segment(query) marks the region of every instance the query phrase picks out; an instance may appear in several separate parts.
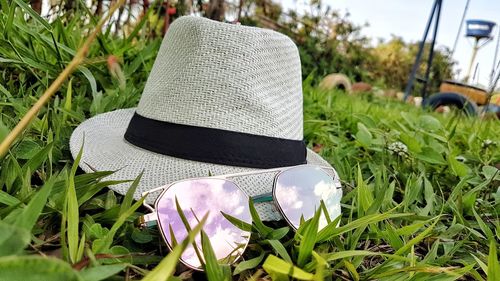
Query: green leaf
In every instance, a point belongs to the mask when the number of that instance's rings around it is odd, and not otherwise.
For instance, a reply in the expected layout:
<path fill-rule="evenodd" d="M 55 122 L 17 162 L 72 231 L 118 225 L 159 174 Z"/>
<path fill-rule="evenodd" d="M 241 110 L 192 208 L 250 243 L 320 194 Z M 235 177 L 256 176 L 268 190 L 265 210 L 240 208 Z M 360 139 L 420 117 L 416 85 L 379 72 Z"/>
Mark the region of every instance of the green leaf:
<path fill-rule="evenodd" d="M 2 142 L 4 138 L 8 135 L 10 130 L 9 129 L 2 121 L 0 118 L 0 142 Z"/>
<path fill-rule="evenodd" d="M 423 115 L 419 117 L 419 123 L 420 127 L 427 131 L 436 131 L 442 129 L 442 125 L 441 125 L 440 121 L 433 117 L 429 115 Z"/>
<path fill-rule="evenodd" d="M 205 261 L 204 268 L 206 272 L 207 277 L 209 281 L 220 281 L 224 280 L 228 281 L 227 276 L 224 276 L 223 270 L 219 265 L 215 254 L 208 237 L 202 229 L 201 234 L 201 241 L 203 254 Z"/>
<path fill-rule="evenodd" d="M 191 227 L 178 201 L 177 197 L 175 197 L 175 199 L 176 209 L 186 230 L 189 232 L 191 231 Z M 195 252 L 199 261 L 200 261 L 203 266 L 204 260 L 200 251 L 197 243 L 193 243 L 192 245 Z M 171 226 L 169 225 L 170 230 L 169 228 L 170 233 L 173 233 Z M 206 215 L 210 214 L 208 210 Z"/>
<path fill-rule="evenodd" d="M 371 133 L 370 132 L 364 124 L 360 122 L 357 123 L 358 131 L 356 134 L 356 138 L 360 143 L 362 145 L 366 147 L 370 147 L 373 138 Z"/>
<path fill-rule="evenodd" d="M 386 241 L 396 250 L 402 247 L 403 247 L 404 244 L 402 240 L 397 234 L 391 224 L 387 224 L 386 227 L 386 229 L 383 233 L 382 231 L 383 239 Z"/>
<path fill-rule="evenodd" d="M 72 269 L 70 265 L 59 259 L 34 255 L 29 256 L 16 256 L 0 257 L 0 280 L 19 281 L 36 281 L 40 280 L 61 281 L 79 281 L 83 279 Z"/>
<path fill-rule="evenodd" d="M 80 271 L 80 275 L 84 281 L 99 281 L 104 280 L 113 276 L 122 271 L 126 268 L 127 264 L 112 264 L 110 265 L 101 265 L 89 268 L 84 269 Z"/>
<path fill-rule="evenodd" d="M 434 193 L 434 189 L 430 181 L 424 176 L 422 176 L 423 178 L 424 192 L 424 196 L 426 203 L 425 207 L 419 212 L 419 215 L 424 216 L 428 215 L 430 213 L 432 214 L 434 210 L 434 206 L 436 194 Z"/>
<path fill-rule="evenodd" d="M 24 10 L 33 18 L 38 22 L 50 32 L 51 32 L 52 28 L 48 22 L 44 19 L 26 3 L 22 0 L 13 0 L 14 2 Z"/>
<path fill-rule="evenodd" d="M 482 174 L 484 175 L 487 180 L 492 180 L 494 177 L 496 180 L 500 180 L 500 170 L 495 167 L 491 166 L 483 166 L 482 170 Z"/>
<path fill-rule="evenodd" d="M 175 272 L 176 267 L 179 260 L 183 252 L 187 247 L 189 245 L 193 243 L 196 236 L 201 230 L 207 219 L 208 215 L 207 213 L 200 221 L 200 223 L 189 232 L 187 237 L 181 243 L 174 247 L 170 253 L 163 259 L 157 267 L 142 279 L 144 281 L 164 281 L 171 277 Z"/>
<path fill-rule="evenodd" d="M 437 217 L 436 219 L 435 217 L 433 224 L 432 224 L 427 228 L 415 237 L 409 241 L 402 247 L 395 252 L 395 255 L 401 255 L 405 254 L 409 250 L 416 244 L 420 242 L 431 233 L 435 226 L 439 221 L 439 217 Z"/>
<path fill-rule="evenodd" d="M 362 214 L 368 210 L 372 205 L 374 201 L 373 195 L 372 192 L 366 184 L 363 179 L 361 169 L 359 165 L 358 164 L 357 175 L 357 184 L 358 202 L 358 206 L 363 210 Z"/>
<path fill-rule="evenodd" d="M 122 214 L 126 212 L 131 206 L 133 201 L 133 196 L 139 184 L 143 174 L 143 170 L 135 179 L 127 191 L 127 192 L 121 204 L 119 213 Z"/>
<path fill-rule="evenodd" d="M 343 226 L 332 228 L 326 227 L 319 231 L 317 238 L 317 243 L 324 242 L 333 238 L 334 237 L 344 233 L 358 228 L 362 226 L 370 224 L 379 222 L 386 219 L 397 218 L 408 216 L 412 216 L 414 214 L 408 213 L 392 214 L 388 213 L 367 215 L 363 217 L 353 221 Z M 336 225 L 337 220 L 331 223 Z"/>
<path fill-rule="evenodd" d="M 290 227 L 286 226 L 287 227 L 282 227 L 277 229 L 273 229 L 268 235 L 268 238 L 271 240 L 279 240 L 286 236 L 290 230 Z"/>
<path fill-rule="evenodd" d="M 7 20 L 5 23 L 5 25 L 4 34 L 9 35 L 7 34 L 11 34 L 11 29 L 13 24 L 16 7 L 17 6 L 15 2 L 11 2 L 11 4 L 9 8 L 9 11 Z M 4 8 L 6 8 L 7 4 L 6 4 Z M 1 137 L 0 140 L 1 142 Z"/>
<path fill-rule="evenodd" d="M 431 147 L 427 146 L 423 148 L 421 153 L 416 154 L 416 158 L 423 161 L 433 164 L 438 164 L 445 165 L 446 163 L 442 155 Z"/>
<path fill-rule="evenodd" d="M 376 252 L 361 250 L 350 250 L 346 251 L 342 251 L 333 253 L 325 254 L 324 259 L 329 262 L 336 260 L 359 256 L 363 257 L 368 256 L 381 256 L 388 257 L 403 261 L 409 261 L 410 259 L 406 257 L 402 256 L 388 254 Z"/>
<path fill-rule="evenodd" d="M 23 250 L 29 243 L 31 239 L 31 235 L 29 230 L 13 225 L 7 223 L 3 221 L 0 221 L 0 256 L 4 256 L 20 254 Z"/>
<path fill-rule="evenodd" d="M 237 218 L 225 213 L 221 211 L 221 214 L 229 221 L 235 226 L 242 230 L 250 232 L 252 229 L 252 225 Z"/>
<path fill-rule="evenodd" d="M 45 162 L 48 157 L 48 155 L 52 149 L 54 144 L 55 143 L 51 142 L 44 148 L 37 153 L 32 157 L 24 164 L 22 168 L 24 173 L 29 170 L 30 171 L 36 171 L 43 162 Z"/>
<path fill-rule="evenodd" d="M 324 275 L 325 268 L 329 267 L 327 262 L 324 258 L 314 251 L 312 251 L 312 256 L 313 256 L 316 263 L 316 271 L 314 275 L 314 280 L 317 281 L 323 281 L 324 279 L 325 273 Z"/>
<path fill-rule="evenodd" d="M 276 240 L 265 240 L 265 242 L 269 243 L 279 256 L 280 256 L 286 261 L 290 263 L 292 263 L 292 260 L 288 253 L 286 249 L 280 241 Z"/>
<path fill-rule="evenodd" d="M 108 233 L 105 238 L 105 243 L 100 247 L 96 249 L 96 252 L 104 252 L 108 250 L 111 246 L 113 242 L 114 237 L 119 228 L 124 224 L 129 217 L 133 215 L 136 210 L 141 206 L 144 200 L 144 197 L 143 197 L 129 208 L 127 211 L 120 215 Z"/>
<path fill-rule="evenodd" d="M 44 207 L 46 203 L 48 197 L 54 184 L 56 177 L 52 176 L 44 185 L 33 197 L 28 204 L 17 217 L 14 223 L 15 226 L 23 228 L 29 231 L 31 231 Z"/>
<path fill-rule="evenodd" d="M 64 105 L 64 110 L 62 119 L 62 123 L 65 124 L 67 119 L 68 113 L 66 112 L 70 112 L 72 107 L 72 95 L 73 97 L 72 91 L 73 87 L 72 84 L 73 78 L 71 78 L 68 83 L 68 88 L 66 94 Z"/>
<path fill-rule="evenodd" d="M 9 206 L 13 206 L 21 203 L 21 201 L 15 197 L 9 194 L 4 191 L 0 190 L 0 203 Z"/>
<path fill-rule="evenodd" d="M 318 231 L 319 220 L 321 213 L 321 208 L 318 208 L 315 213 L 314 216 L 307 225 L 300 242 L 297 261 L 297 265 L 302 268 L 310 258 L 315 245 L 317 235 Z"/>
<path fill-rule="evenodd" d="M 266 253 L 265 252 L 261 252 L 261 254 L 257 257 L 238 263 L 233 273 L 233 275 L 237 275 L 246 270 L 253 269 L 257 267 L 262 261 L 264 258 Z"/>
<path fill-rule="evenodd" d="M 487 274 L 488 274 L 488 265 L 483 262 L 482 260 L 475 256 L 476 255 L 471 254 L 478 264 L 483 271 Z"/>
<path fill-rule="evenodd" d="M 83 257 L 84 251 L 86 244 L 86 236 L 84 232 L 81 237 L 78 249 L 76 255 L 76 260 L 80 261 Z"/>
<path fill-rule="evenodd" d="M 456 159 L 454 155 L 448 155 L 448 162 L 454 174 L 460 177 L 463 177 L 467 175 L 468 174 L 468 170 L 467 166 L 463 163 L 462 163 L 457 160 Z"/>
<path fill-rule="evenodd" d="M 263 224 L 255 208 L 252 198 L 250 198 L 249 201 L 249 208 L 254 226 L 258 233 L 263 237 L 267 237 L 269 233 L 271 233 L 273 229 Z"/>
<path fill-rule="evenodd" d="M 344 265 L 350 274 L 353 279 L 353 280 L 358 281 L 360 280 L 360 277 L 358 272 L 357 271 L 355 266 L 350 262 L 346 260 L 344 260 Z"/>
<path fill-rule="evenodd" d="M 314 280 L 314 275 L 303 270 L 273 255 L 269 255 L 265 261 L 263 265 L 264 270 L 271 276 L 272 280 L 277 280 L 272 276 L 277 276 L 279 279 L 279 276 L 289 276 L 294 278 L 298 280 Z"/>
<path fill-rule="evenodd" d="M 488 280 L 500 280 L 500 265 L 498 256 L 497 251 L 498 246 L 494 239 L 492 239 L 491 238 L 489 247 L 488 264 L 488 270 L 487 272 Z"/>
<path fill-rule="evenodd" d="M 30 159 L 33 157 L 42 149 L 39 144 L 32 140 L 22 140 L 24 141 L 20 142 L 16 149 L 14 153 L 18 159 Z"/>
<path fill-rule="evenodd" d="M 95 78 L 89 69 L 85 67 L 80 65 L 78 68 L 79 71 L 86 77 L 90 84 L 93 96 L 97 95 L 97 83 Z"/>
<path fill-rule="evenodd" d="M 404 133 L 401 133 L 400 136 L 400 140 L 408 147 L 409 151 L 416 154 L 421 152 L 422 150 L 421 146 L 417 139 L 415 137 L 411 137 L 408 135 Z"/>
<path fill-rule="evenodd" d="M 477 213 L 474 207 L 473 206 L 472 210 L 475 218 L 479 226 L 482 231 L 486 236 L 488 240 L 492 240 L 494 239 L 494 235 L 490 228 L 488 226 L 481 218 Z"/>
<path fill-rule="evenodd" d="M 77 197 L 76 193 L 75 182 L 74 178 L 83 152 L 83 142 L 78 154 L 74 162 L 69 175 L 68 176 L 68 187 L 66 193 L 65 206 L 66 206 L 64 211 L 66 215 L 67 223 L 67 239 L 69 256 L 72 263 L 78 262 L 79 234 L 79 206 Z"/>

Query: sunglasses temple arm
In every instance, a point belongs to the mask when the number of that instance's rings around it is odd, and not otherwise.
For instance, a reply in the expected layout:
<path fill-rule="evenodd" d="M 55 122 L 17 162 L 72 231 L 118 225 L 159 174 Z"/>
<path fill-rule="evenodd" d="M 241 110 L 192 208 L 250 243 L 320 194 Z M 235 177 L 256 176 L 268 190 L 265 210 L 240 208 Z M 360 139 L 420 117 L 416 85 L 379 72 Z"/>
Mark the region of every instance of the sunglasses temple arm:
<path fill-rule="evenodd" d="M 272 193 L 270 192 L 268 193 L 262 194 L 254 196 L 251 197 L 254 202 L 255 203 L 272 202 L 273 200 Z"/>
<path fill-rule="evenodd" d="M 138 218 L 138 222 L 137 223 L 140 228 L 152 228 L 157 226 L 157 213 L 155 212 L 147 214 L 146 214 Z"/>

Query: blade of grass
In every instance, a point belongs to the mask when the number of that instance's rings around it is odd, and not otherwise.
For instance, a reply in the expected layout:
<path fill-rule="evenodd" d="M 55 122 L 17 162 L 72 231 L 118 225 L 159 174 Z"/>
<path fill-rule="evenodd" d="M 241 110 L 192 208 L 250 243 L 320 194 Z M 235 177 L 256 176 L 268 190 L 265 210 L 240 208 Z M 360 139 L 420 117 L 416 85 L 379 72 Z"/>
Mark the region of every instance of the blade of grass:
<path fill-rule="evenodd" d="M 336 227 L 336 221 L 319 231 L 317 238 L 318 243 L 327 241 L 333 237 L 358 228 L 364 225 L 375 223 L 388 219 L 405 217 L 415 215 L 410 213 L 403 213 L 391 214 L 387 211 L 386 213 L 369 215 L 366 216 L 351 222 L 345 225 L 340 227 Z"/>
<path fill-rule="evenodd" d="M 191 231 L 191 227 L 177 199 L 177 195 L 175 198 L 176 208 L 180 218 L 184 225 L 184 226 L 189 233 Z M 198 258 L 202 265 L 204 264 L 204 260 L 202 255 L 195 241 L 194 243 L 193 241 L 192 245 Z M 210 214 L 206 214 L 207 216 Z"/>
<path fill-rule="evenodd" d="M 102 27 L 111 17 L 118 8 L 124 4 L 125 0 L 118 0 L 110 7 L 108 14 L 101 19 L 92 33 L 87 38 L 73 59 L 44 93 L 30 109 L 9 134 L 0 144 L 0 158 L 4 157 L 13 143 L 23 132 L 26 128 L 38 114 L 45 104 L 47 104 L 52 97 L 65 81 L 83 61 L 87 54 L 92 43 L 100 32 Z M 27 4 L 20 0 L 15 0 L 18 5 L 25 6 L 34 12 Z"/>
<path fill-rule="evenodd" d="M 316 238 L 318 231 L 319 220 L 321 213 L 321 208 L 318 208 L 315 213 L 309 224 L 307 224 L 307 228 L 304 233 L 301 239 L 298 251 L 297 265 L 302 268 L 310 258 L 316 242 Z"/>
<path fill-rule="evenodd" d="M 263 237 L 267 237 L 267 236 L 273 229 L 263 224 L 255 208 L 252 198 L 250 198 L 249 201 L 249 207 L 253 223 L 254 226 L 258 233 Z"/>
<path fill-rule="evenodd" d="M 189 232 L 187 237 L 181 243 L 174 247 L 167 257 L 163 259 L 157 267 L 141 280 L 146 281 L 161 281 L 168 280 L 175 273 L 175 269 L 183 252 L 188 246 L 194 242 L 196 236 L 201 230 L 207 219 L 208 215 L 207 213 L 200 221 L 200 223 L 196 226 Z"/>
<path fill-rule="evenodd" d="M 251 231 L 252 229 L 252 225 L 237 218 L 223 212 L 221 212 L 222 215 L 235 226 L 242 230 L 247 231 Z"/>
<path fill-rule="evenodd" d="M 66 208 L 64 210 L 67 220 L 67 233 L 68 251 L 70 260 L 73 264 L 78 262 L 78 254 L 79 232 L 79 209 L 78 200 L 76 194 L 75 182 L 74 178 L 83 153 L 83 142 L 78 154 L 74 162 L 70 172 L 68 176 L 68 186 L 66 194 L 65 204 Z"/>
<path fill-rule="evenodd" d="M 46 203 L 52 188 L 56 179 L 56 176 L 52 176 L 44 185 L 33 197 L 28 204 L 16 218 L 14 225 L 25 229 L 31 231 L 33 227 L 37 221 Z"/>
<path fill-rule="evenodd" d="M 126 210 L 130 208 L 132 204 L 133 198 L 133 196 L 139 184 L 141 179 L 144 172 L 143 170 L 135 179 L 127 191 L 123 200 L 120 207 L 120 214 L 122 214 L 126 212 Z"/>
<path fill-rule="evenodd" d="M 290 276 L 298 280 L 314 280 L 314 275 L 303 270 L 273 255 L 269 255 L 266 259 L 263 265 L 264 270 L 269 273 L 273 280 L 278 279 L 280 275 L 281 276 Z M 278 278 L 274 278 L 273 275 L 277 276 Z"/>
<path fill-rule="evenodd" d="M 33 18 L 38 22 L 46 29 L 50 32 L 52 31 L 52 28 L 48 22 L 43 18 L 35 11 L 25 2 L 21 0 L 13 0 L 16 4 L 24 10 Z"/>
<path fill-rule="evenodd" d="M 279 256 L 280 256 L 287 262 L 291 264 L 293 263 L 291 258 L 286 249 L 280 241 L 276 240 L 265 240 L 265 242 L 269 243 Z"/>
<path fill-rule="evenodd" d="M 263 250 L 260 255 L 254 258 L 238 263 L 238 264 L 234 270 L 233 275 L 237 275 L 244 271 L 256 268 L 262 261 L 264 258 L 266 254 Z"/>
<path fill-rule="evenodd" d="M 488 280 L 500 280 L 500 265 L 497 253 L 497 246 L 496 242 L 492 239 L 490 240 L 489 249 L 488 264 L 488 268 L 487 272 Z"/>
<path fill-rule="evenodd" d="M 204 257 L 205 262 L 204 267 L 207 277 L 209 281 L 219 281 L 226 280 L 228 279 L 224 276 L 222 268 L 219 266 L 218 261 L 215 254 L 208 237 L 202 229 L 201 234 L 201 240 L 202 250 Z"/>

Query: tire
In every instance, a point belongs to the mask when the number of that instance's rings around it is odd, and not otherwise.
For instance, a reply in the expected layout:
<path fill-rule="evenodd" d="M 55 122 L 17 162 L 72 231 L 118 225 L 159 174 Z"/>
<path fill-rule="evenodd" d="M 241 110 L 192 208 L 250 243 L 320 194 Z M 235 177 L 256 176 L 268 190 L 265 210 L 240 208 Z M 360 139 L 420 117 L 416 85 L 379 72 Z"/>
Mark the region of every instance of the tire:
<path fill-rule="evenodd" d="M 476 104 L 465 96 L 455 93 L 437 93 L 425 99 L 422 104 L 424 108 L 425 107 L 435 110 L 441 106 L 453 106 L 463 111 L 470 116 L 474 116 L 478 115 L 479 110 Z"/>
<path fill-rule="evenodd" d="M 328 75 L 323 78 L 319 85 L 319 89 L 330 91 L 328 90 L 338 89 L 346 91 L 347 93 L 351 93 L 352 89 L 352 85 L 349 78 L 346 75 L 338 73 L 334 73 Z"/>

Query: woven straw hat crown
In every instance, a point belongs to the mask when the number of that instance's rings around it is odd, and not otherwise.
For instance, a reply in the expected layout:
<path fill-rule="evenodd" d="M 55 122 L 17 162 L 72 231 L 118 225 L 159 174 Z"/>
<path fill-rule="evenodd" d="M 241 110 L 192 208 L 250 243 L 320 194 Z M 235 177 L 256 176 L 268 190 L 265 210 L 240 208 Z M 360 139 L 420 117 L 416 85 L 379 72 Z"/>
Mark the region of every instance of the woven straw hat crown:
<path fill-rule="evenodd" d="M 177 19 L 170 27 L 163 41 L 137 109 L 137 113 L 147 118 L 174 123 L 227 130 L 273 137 L 299 140 L 303 138 L 301 67 L 297 47 L 288 37 L 273 31 L 259 28 L 228 24 L 212 21 L 204 18 L 187 16 Z"/>

